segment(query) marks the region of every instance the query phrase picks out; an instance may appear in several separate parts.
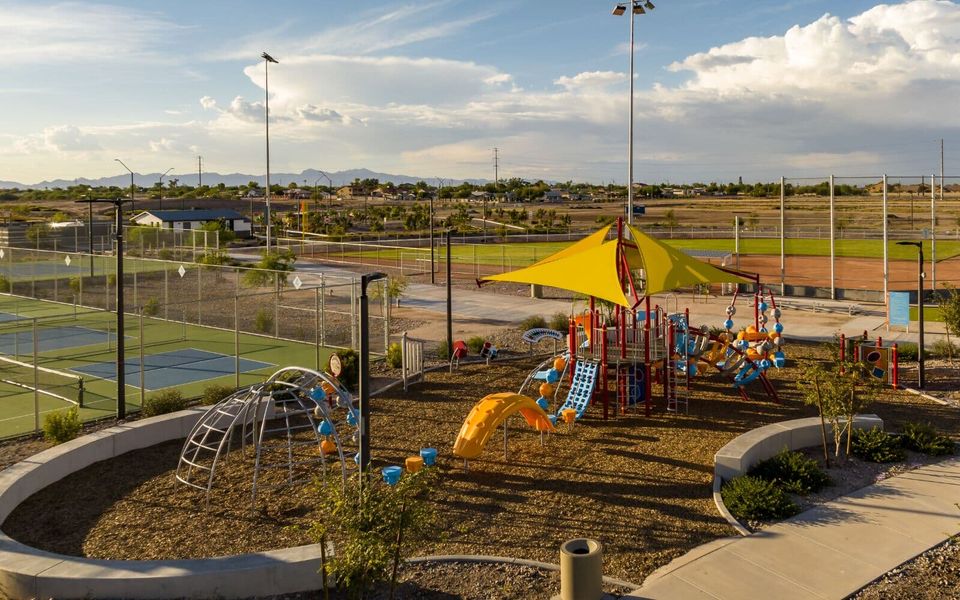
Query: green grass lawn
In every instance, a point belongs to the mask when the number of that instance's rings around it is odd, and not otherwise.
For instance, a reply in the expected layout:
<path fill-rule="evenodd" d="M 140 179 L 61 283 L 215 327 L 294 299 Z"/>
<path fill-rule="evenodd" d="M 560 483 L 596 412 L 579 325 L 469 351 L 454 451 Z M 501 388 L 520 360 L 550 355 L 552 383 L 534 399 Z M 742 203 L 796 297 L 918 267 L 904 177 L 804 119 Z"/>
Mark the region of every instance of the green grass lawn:
<path fill-rule="evenodd" d="M 144 318 L 142 339 L 139 330 L 139 318 L 128 314 L 126 321 L 125 349 L 127 361 L 139 359 L 142 341 L 144 356 L 191 348 L 235 356 L 235 332 L 148 318 Z M 280 367 L 292 365 L 315 367 L 317 362 L 316 345 L 300 343 L 241 333 L 239 337 L 239 353 L 241 358 L 270 363 L 268 367 L 239 375 L 239 385 L 244 386 L 261 381 Z M 39 410 L 41 427 L 44 414 L 69 407 L 71 403 L 41 394 L 35 399 L 34 391 L 0 382 L 0 438 L 31 432 L 35 427 L 35 409 Z M 0 295 L 0 312 L 51 321 L 49 325 L 81 327 L 97 331 L 114 331 L 116 314 L 102 311 L 78 312 L 74 318 L 72 306 Z M 114 341 L 105 343 L 59 349 L 40 353 L 38 365 L 70 373 L 75 368 L 96 363 L 116 362 L 116 345 Z M 115 415 L 116 408 L 116 385 L 115 381 L 85 377 L 84 408 L 80 411 L 84 420 Z M 238 376 L 232 374 L 176 386 L 186 397 L 198 397 L 210 384 L 236 386 Z M 14 367 L 0 361 L 0 378 L 32 385 L 32 370 Z M 139 375 L 126 380 L 127 411 L 138 411 L 142 402 Z M 51 390 L 69 398 L 75 387 L 72 381 L 44 374 L 41 387 L 64 384 Z M 28 332 L 31 328 L 29 321 L 15 322 L 0 322 L 0 336 L 16 331 Z M 19 348 L 19 361 L 30 362 L 32 348 Z M 321 347 L 320 360 L 324 365 L 332 351 Z M 145 390 L 144 396 L 148 398 L 161 390 Z"/>
<path fill-rule="evenodd" d="M 924 320 L 930 322 L 942 322 L 943 320 L 939 307 L 933 306 L 924 306 Z M 918 321 L 918 308 L 915 306 L 910 306 L 910 321 Z"/>
<path fill-rule="evenodd" d="M 573 242 L 554 242 L 518 243 L 479 245 L 452 245 L 451 252 L 453 262 L 462 263 L 503 266 L 507 268 L 517 268 L 531 264 L 570 245 Z M 375 250 L 360 250 L 346 244 L 342 253 L 338 244 L 330 244 L 330 257 L 360 257 L 402 262 L 410 265 L 415 259 L 429 259 L 429 250 L 397 248 L 383 248 Z M 836 240 L 836 257 L 882 258 L 883 244 L 881 240 Z M 665 239 L 664 242 L 676 248 L 734 252 L 736 242 L 732 239 Z M 785 243 L 785 251 L 788 255 L 801 256 L 829 256 L 830 250 L 829 240 L 812 240 L 788 239 Z M 759 239 L 747 238 L 740 241 L 740 254 L 769 255 L 779 256 L 780 252 L 779 239 Z M 917 255 L 916 247 L 897 246 L 895 242 L 888 242 L 888 256 L 890 260 L 915 260 Z M 937 242 L 937 260 L 943 260 L 960 255 L 960 241 L 945 240 Z M 930 241 L 924 241 L 925 258 L 931 255 Z M 446 251 L 442 246 L 437 253 L 437 259 L 442 260 Z M 322 256 L 323 252 L 318 250 L 317 255 Z"/>

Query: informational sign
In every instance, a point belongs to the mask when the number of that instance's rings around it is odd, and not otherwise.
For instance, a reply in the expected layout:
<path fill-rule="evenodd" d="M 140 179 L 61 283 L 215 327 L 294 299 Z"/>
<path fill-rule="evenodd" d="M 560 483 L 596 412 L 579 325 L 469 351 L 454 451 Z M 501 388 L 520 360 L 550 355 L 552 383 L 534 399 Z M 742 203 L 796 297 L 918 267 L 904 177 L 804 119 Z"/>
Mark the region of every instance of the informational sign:
<path fill-rule="evenodd" d="M 645 215 L 646 208 L 645 205 L 635 204 L 634 203 L 633 207 L 633 216 L 640 216 Z M 628 211 L 628 210 L 625 206 L 624 211 L 625 215 Z"/>
<path fill-rule="evenodd" d="M 910 319 L 909 308 L 909 292 L 888 292 L 888 322 L 891 326 L 896 325 L 909 326 Z"/>

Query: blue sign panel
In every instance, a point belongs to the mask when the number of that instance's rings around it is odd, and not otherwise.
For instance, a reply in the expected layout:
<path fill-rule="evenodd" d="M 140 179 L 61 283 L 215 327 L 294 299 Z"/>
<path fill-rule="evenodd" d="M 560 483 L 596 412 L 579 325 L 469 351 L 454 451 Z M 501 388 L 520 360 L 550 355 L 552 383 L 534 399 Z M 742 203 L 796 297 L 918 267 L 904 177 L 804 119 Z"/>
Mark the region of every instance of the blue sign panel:
<path fill-rule="evenodd" d="M 888 303 L 888 315 L 889 325 L 899 325 L 908 326 L 910 321 L 909 308 L 909 292 L 889 292 Z"/>

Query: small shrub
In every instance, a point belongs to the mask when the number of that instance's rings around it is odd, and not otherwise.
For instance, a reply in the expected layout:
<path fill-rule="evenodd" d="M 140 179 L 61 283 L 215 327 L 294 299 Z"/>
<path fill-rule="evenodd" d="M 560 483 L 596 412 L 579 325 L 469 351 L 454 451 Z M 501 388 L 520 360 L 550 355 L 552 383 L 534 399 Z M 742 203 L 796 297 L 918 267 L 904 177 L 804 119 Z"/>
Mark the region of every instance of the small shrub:
<path fill-rule="evenodd" d="M 156 416 L 182 410 L 187 407 L 187 402 L 179 390 L 174 389 L 161 392 L 146 399 L 142 408 L 142 416 L 147 417 Z"/>
<path fill-rule="evenodd" d="M 106 276 L 106 281 L 109 286 L 116 286 L 117 280 L 116 275 L 114 274 L 110 274 Z"/>
<path fill-rule="evenodd" d="M 82 425 L 77 407 L 73 407 L 64 411 L 57 411 L 47 414 L 44 419 L 43 428 L 44 436 L 45 440 L 54 444 L 60 444 L 71 440 L 77 437 L 82 429 Z"/>
<path fill-rule="evenodd" d="M 475 354 L 479 354 L 482 349 L 484 344 L 486 340 L 483 337 L 475 336 L 470 338 L 466 341 L 466 345 L 471 352 Z"/>
<path fill-rule="evenodd" d="M 81 281 L 80 277 L 70 277 L 68 281 L 69 289 L 75 294 L 79 294 L 81 287 Z"/>
<path fill-rule="evenodd" d="M 898 360 L 905 361 L 914 361 L 918 360 L 918 348 L 917 344 L 910 342 L 900 342 L 897 347 L 897 352 Z"/>
<path fill-rule="evenodd" d="M 269 310 L 261 308 L 256 312 L 254 326 L 255 330 L 262 333 L 269 333 L 274 331 L 274 316 Z"/>
<path fill-rule="evenodd" d="M 340 359 L 342 370 L 338 378 L 340 382 L 350 390 L 355 392 L 358 388 L 359 380 L 359 354 L 355 351 L 351 349 L 336 350 L 336 354 Z"/>
<path fill-rule="evenodd" d="M 201 398 L 201 403 L 204 405 L 212 405 L 217 403 L 232 394 L 235 390 L 233 387 L 224 385 L 212 385 L 204 388 Z"/>
<path fill-rule="evenodd" d="M 554 330 L 566 333 L 569 329 L 569 317 L 567 314 L 560 312 L 556 312 L 551 318 L 549 322 L 549 327 Z"/>
<path fill-rule="evenodd" d="M 156 316 L 159 312 L 160 304 L 159 300 L 155 297 L 151 297 L 144 303 L 143 308 L 143 314 L 146 316 Z"/>
<path fill-rule="evenodd" d="M 817 461 L 806 457 L 801 453 L 784 448 L 774 456 L 759 463 L 749 470 L 748 474 L 780 485 L 786 491 L 802 495 L 818 491 L 830 483 L 830 478 L 820 467 Z"/>
<path fill-rule="evenodd" d="M 934 427 L 928 423 L 906 423 L 903 427 L 902 435 L 900 439 L 902 446 L 911 450 L 934 456 L 953 455 L 955 448 L 954 442 L 948 437 L 938 433 Z"/>
<path fill-rule="evenodd" d="M 782 489 L 772 482 L 756 477 L 745 475 L 733 478 L 723 486 L 721 493 L 724 503 L 734 516 L 741 519 L 754 520 L 760 520 L 783 519 L 797 514 L 799 508 L 786 494 Z"/>
<path fill-rule="evenodd" d="M 174 251 L 168 248 L 161 248 L 158 253 L 158 258 L 162 260 L 174 260 L 175 256 Z"/>
<path fill-rule="evenodd" d="M 11 283 L 9 279 L 4 275 L 0 275 L 0 293 L 10 293 L 11 289 Z"/>
<path fill-rule="evenodd" d="M 386 361 L 389 366 L 393 368 L 400 368 L 402 365 L 402 348 L 400 344 L 395 342 L 389 345 L 386 356 Z"/>
<path fill-rule="evenodd" d="M 450 351 L 448 339 L 444 338 L 439 343 L 436 350 L 436 354 L 438 359 L 443 360 L 450 360 Z"/>
<path fill-rule="evenodd" d="M 538 328 L 547 328 L 547 321 L 541 316 L 536 315 L 525 318 L 521 323 L 519 327 L 521 331 L 526 331 Z"/>
<path fill-rule="evenodd" d="M 929 352 L 932 357 L 944 359 L 951 359 L 957 356 L 960 351 L 960 347 L 947 341 L 944 337 L 934 342 L 931 346 Z"/>
<path fill-rule="evenodd" d="M 882 463 L 895 462 L 905 459 L 905 454 L 898 438 L 887 433 L 877 426 L 868 430 L 854 430 L 852 440 L 852 452 L 855 456 L 871 462 Z"/>

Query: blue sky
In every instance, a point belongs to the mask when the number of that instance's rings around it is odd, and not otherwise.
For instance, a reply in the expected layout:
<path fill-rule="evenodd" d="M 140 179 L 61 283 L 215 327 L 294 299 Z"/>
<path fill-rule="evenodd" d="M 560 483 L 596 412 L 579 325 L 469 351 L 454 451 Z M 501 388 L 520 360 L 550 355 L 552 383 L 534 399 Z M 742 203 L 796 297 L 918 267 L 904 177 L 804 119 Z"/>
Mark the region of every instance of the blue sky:
<path fill-rule="evenodd" d="M 263 173 L 263 67 L 257 56 L 265 49 L 281 61 L 270 69 L 272 171 L 360 168 L 432 177 L 492 177 L 492 146 L 500 147 L 502 176 L 625 182 L 629 19 L 610 15 L 613 2 L 597 0 L 520 1 L 296 2 L 183 1 L 111 3 L 4 0 L 0 2 L 0 77 L 0 179 L 22 182 L 119 174 L 116 156 L 140 173 L 192 171 L 200 153 L 208 171 Z M 947 138 L 947 173 L 956 171 L 951 153 L 960 132 L 957 98 L 960 84 L 960 5 L 950 0 L 916 0 L 886 4 L 862 1 L 660 0 L 654 12 L 636 17 L 636 181 L 753 180 L 789 176 L 928 174 L 938 168 L 939 138 Z"/>

